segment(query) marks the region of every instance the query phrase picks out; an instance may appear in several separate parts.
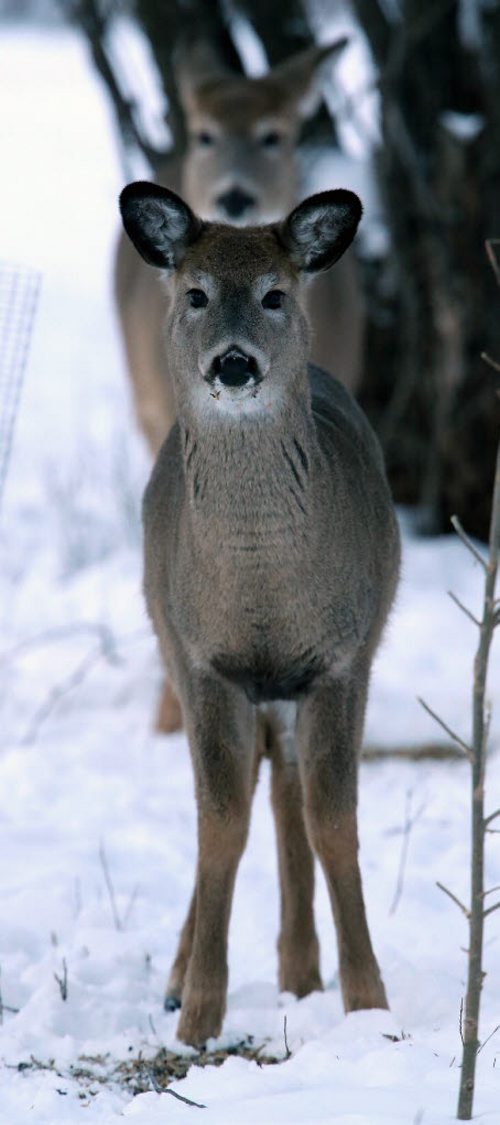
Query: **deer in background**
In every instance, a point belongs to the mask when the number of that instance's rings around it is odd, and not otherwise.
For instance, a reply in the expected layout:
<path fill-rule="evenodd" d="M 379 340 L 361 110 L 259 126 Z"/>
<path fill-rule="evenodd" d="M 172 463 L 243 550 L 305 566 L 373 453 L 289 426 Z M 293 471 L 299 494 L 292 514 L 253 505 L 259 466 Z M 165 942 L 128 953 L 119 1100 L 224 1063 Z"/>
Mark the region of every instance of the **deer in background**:
<path fill-rule="evenodd" d="M 297 145 L 303 121 L 314 114 L 321 97 L 321 81 L 326 65 L 340 54 L 348 40 L 344 38 L 333 44 L 305 49 L 258 79 L 239 76 L 222 69 L 206 43 L 185 48 L 177 60 L 177 79 L 190 139 L 185 159 L 170 161 L 161 182 L 182 195 L 202 218 L 243 225 L 280 220 L 301 196 L 301 189 Z M 155 277 L 134 252 L 124 236 L 119 245 L 116 270 L 117 302 L 138 422 L 155 457 L 175 418 L 175 402 L 170 368 L 171 343 L 162 333 L 164 297 Z M 308 299 L 313 333 L 312 358 L 320 365 L 334 370 L 345 384 L 355 391 L 360 377 L 364 316 L 354 258 L 348 254 L 333 274 L 323 274 L 312 283 Z M 156 729 L 168 733 L 182 726 L 182 713 L 170 683 L 166 683 L 160 700 Z"/>
<path fill-rule="evenodd" d="M 136 183 L 121 194 L 124 229 L 145 261 L 165 273 L 163 311 L 176 420 L 159 454 L 144 500 L 146 602 L 170 674 L 181 699 L 194 770 L 198 816 L 198 859 L 194 892 L 167 987 L 166 1008 L 181 1007 L 178 1036 L 196 1047 L 220 1032 L 226 1005 L 228 928 L 235 877 L 247 836 L 252 799 L 261 752 L 270 754 L 280 873 L 281 925 L 278 947 L 280 987 L 301 996 L 321 986 L 317 937 L 313 918 L 314 850 L 323 865 L 337 931 L 342 996 L 346 1010 L 388 1006 L 368 931 L 357 852 L 357 776 L 370 668 L 395 592 L 399 565 L 399 534 L 377 440 L 356 402 L 337 379 L 309 363 L 311 339 L 305 305 L 305 280 L 335 264 L 351 243 L 362 211 L 356 194 L 342 190 L 321 193 L 298 205 L 284 221 L 253 229 L 202 222 L 178 196 L 156 185 Z"/>

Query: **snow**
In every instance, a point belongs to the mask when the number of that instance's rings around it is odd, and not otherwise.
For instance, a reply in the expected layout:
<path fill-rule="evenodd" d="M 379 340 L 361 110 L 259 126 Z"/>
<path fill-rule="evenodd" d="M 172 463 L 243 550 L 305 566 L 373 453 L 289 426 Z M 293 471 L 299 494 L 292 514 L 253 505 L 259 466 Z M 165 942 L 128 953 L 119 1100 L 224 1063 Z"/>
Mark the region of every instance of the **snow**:
<path fill-rule="evenodd" d="M 476 113 L 461 113 L 456 111 L 448 110 L 440 113 L 440 122 L 450 134 L 465 143 L 469 143 L 475 140 L 479 134 L 485 128 L 485 120 L 484 115 Z"/>
<path fill-rule="evenodd" d="M 107 104 L 75 33 L 4 30 L 0 44 L 3 96 L 2 256 L 43 271 L 43 287 L 0 522 L 1 662 L 0 840 L 1 932 L 0 1121 L 13 1125 L 88 1122 L 184 1122 L 323 1125 L 444 1125 L 454 1119 L 459 1073 L 459 1007 L 464 987 L 466 930 L 459 911 L 434 885 L 439 880 L 467 899 L 468 767 L 460 762 L 367 761 L 360 777 L 361 860 L 372 935 L 391 1002 L 391 1011 L 343 1014 L 337 981 L 334 933 L 324 881 L 318 877 L 316 910 L 326 990 L 299 1001 L 277 991 L 275 945 L 278 921 L 277 873 L 266 767 L 259 781 L 249 843 L 238 877 L 231 927 L 229 1002 L 220 1045 L 252 1038 L 270 1054 L 285 1056 L 284 1016 L 291 1056 L 283 1065 L 266 1067 L 232 1056 L 220 1067 L 194 1068 L 171 1089 L 208 1107 L 202 1111 L 154 1090 L 134 1097 L 116 1082 L 100 1082 L 122 1059 L 153 1058 L 161 1045 L 175 1051 L 176 1016 L 160 1008 L 163 985 L 188 901 L 196 848 L 192 783 L 185 737 L 155 737 L 149 728 L 162 673 L 142 602 L 138 509 L 149 463 L 134 427 L 110 295 L 110 273 L 117 228 L 117 194 L 122 185 Z M 472 624 L 447 597 L 448 588 L 478 613 L 482 571 L 456 539 L 416 540 L 404 514 L 404 562 L 401 589 L 374 672 L 366 735 L 367 743 L 395 747 L 446 738 L 415 700 L 420 694 L 465 738 L 470 730 L 470 677 L 476 635 Z M 483 1125 L 500 1124 L 500 1037 L 497 1033 L 479 1055 L 475 1111 Z M 487 921 L 481 1037 L 485 1039 L 500 1021 L 499 913 Z M 490 809 L 499 805 L 500 655 L 496 644 L 489 678 L 493 713 L 487 785 Z M 489 837 L 486 885 L 500 884 L 499 837 Z M 411 824 L 402 890 L 394 910 L 406 820 Z M 87 1065 L 95 1076 L 79 1082 L 74 1068 Z M 67 1000 L 60 990 L 66 965 Z"/>

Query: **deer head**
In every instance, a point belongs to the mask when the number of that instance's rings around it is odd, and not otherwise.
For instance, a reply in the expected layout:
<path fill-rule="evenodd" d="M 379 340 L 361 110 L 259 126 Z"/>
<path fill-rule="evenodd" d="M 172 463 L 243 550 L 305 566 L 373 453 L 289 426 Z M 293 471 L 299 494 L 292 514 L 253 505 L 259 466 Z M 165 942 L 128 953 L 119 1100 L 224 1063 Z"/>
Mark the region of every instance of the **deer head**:
<path fill-rule="evenodd" d="M 163 271 L 170 295 L 165 304 L 165 330 L 178 410 L 188 407 L 209 415 L 263 411 L 290 394 L 296 380 L 304 380 L 310 346 L 308 322 L 304 306 L 304 280 L 333 265 L 351 244 L 361 215 L 361 204 L 356 194 L 342 189 L 321 193 L 304 201 L 281 222 L 262 227 L 239 229 L 221 224 L 204 222 L 174 193 L 151 183 L 134 183 L 123 190 L 120 202 L 125 229 L 144 260 Z"/>
<path fill-rule="evenodd" d="M 321 98 L 321 87 L 327 65 L 340 54 L 347 42 L 345 37 L 332 44 L 312 47 L 297 54 L 259 78 L 243 77 L 222 69 L 208 46 L 201 44 L 179 53 L 176 70 L 181 102 L 185 113 L 189 138 L 184 168 L 183 190 L 197 212 L 205 219 L 229 221 L 237 225 L 278 220 L 290 209 L 297 197 L 296 147 L 303 121 L 315 113 Z"/>

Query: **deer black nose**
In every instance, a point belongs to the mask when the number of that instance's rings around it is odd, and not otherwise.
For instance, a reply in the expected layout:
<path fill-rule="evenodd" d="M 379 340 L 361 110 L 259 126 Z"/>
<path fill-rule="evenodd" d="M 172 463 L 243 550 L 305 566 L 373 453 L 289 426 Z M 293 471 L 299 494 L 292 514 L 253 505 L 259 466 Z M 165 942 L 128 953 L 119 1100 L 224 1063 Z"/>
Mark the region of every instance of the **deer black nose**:
<path fill-rule="evenodd" d="M 231 387 L 241 387 L 257 375 L 257 365 L 255 359 L 240 352 L 235 349 L 232 349 L 222 356 L 217 356 L 212 365 L 212 378 L 217 377 L 224 386 Z"/>
<path fill-rule="evenodd" d="M 239 188 L 235 187 L 218 197 L 217 202 L 218 206 L 224 210 L 230 218 L 238 218 L 246 211 L 256 203 L 255 199 Z"/>

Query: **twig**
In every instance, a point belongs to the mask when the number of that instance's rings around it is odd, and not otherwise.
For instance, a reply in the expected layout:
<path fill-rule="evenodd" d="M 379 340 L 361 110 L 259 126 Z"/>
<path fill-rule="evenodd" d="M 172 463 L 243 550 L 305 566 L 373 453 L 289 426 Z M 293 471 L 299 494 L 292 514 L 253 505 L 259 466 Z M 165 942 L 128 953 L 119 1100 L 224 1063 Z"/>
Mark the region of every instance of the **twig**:
<path fill-rule="evenodd" d="M 487 563 L 464 530 L 457 516 L 452 514 L 451 518 L 451 522 L 456 532 L 470 552 L 485 570 L 487 569 Z"/>
<path fill-rule="evenodd" d="M 287 1017 L 285 1014 L 284 1018 L 283 1033 L 284 1037 L 285 1049 L 285 1060 L 287 1060 L 291 1057 L 292 1053 L 289 1047 L 287 1036 Z"/>
<path fill-rule="evenodd" d="M 36 712 L 27 731 L 21 740 L 21 746 L 30 745 L 35 742 L 41 726 L 46 720 L 60 701 L 83 682 L 91 668 L 102 658 L 109 659 L 101 644 L 97 651 L 93 649 L 78 663 L 69 676 L 52 687 L 47 697 Z"/>
<path fill-rule="evenodd" d="M 459 1032 L 462 1045 L 464 1047 L 463 1026 L 463 1017 L 464 999 L 462 996 L 460 1001 L 459 1018 Z"/>
<path fill-rule="evenodd" d="M 411 788 L 407 790 L 406 797 L 405 819 L 403 829 L 403 838 L 399 865 L 394 896 L 389 911 L 389 915 L 394 915 L 400 900 L 403 888 L 404 880 L 409 844 L 410 833 L 414 825 L 425 808 L 423 803 L 412 818 L 410 815 L 413 792 Z"/>
<path fill-rule="evenodd" d="M 188 1105 L 198 1108 L 207 1108 L 205 1104 L 196 1102 L 184 1096 L 179 1094 L 168 1087 L 163 1087 L 160 1085 L 152 1068 L 148 1066 L 148 1074 L 154 1089 L 159 1094 L 169 1094 L 178 1100 Z"/>
<path fill-rule="evenodd" d="M 478 1049 L 477 1054 L 481 1052 L 484 1047 L 496 1033 L 500 1029 L 500 1025 L 499 1023 L 490 1034 L 481 1044 Z"/>
<path fill-rule="evenodd" d="M 483 822 L 485 827 L 489 825 L 495 819 L 500 816 L 500 807 L 486 817 Z"/>
<path fill-rule="evenodd" d="M 484 361 L 496 371 L 500 373 L 500 364 L 492 358 L 489 354 L 485 352 L 480 352 L 480 358 Z"/>
<path fill-rule="evenodd" d="M 0 657 L 0 666 L 14 659 L 19 655 L 34 648 L 62 640 L 66 638 L 89 633 L 96 634 L 99 639 L 103 654 L 105 654 L 110 663 L 121 664 L 122 660 L 118 652 L 116 641 L 112 630 L 107 626 L 98 622 L 75 622 L 65 626 L 45 630 L 32 637 L 22 640 Z"/>
<path fill-rule="evenodd" d="M 54 977 L 59 987 L 61 997 L 63 1001 L 67 1001 L 68 995 L 68 977 L 66 960 L 64 957 L 62 961 L 63 973 L 62 978 L 54 971 Z"/>
<path fill-rule="evenodd" d="M 470 912 L 462 902 L 458 898 L 458 897 L 439 881 L 436 881 L 436 886 L 444 892 L 461 910 L 464 914 L 467 919 L 471 918 L 470 917 Z"/>
<path fill-rule="evenodd" d="M 492 246 L 500 245 L 500 239 L 495 238 L 493 239 L 485 239 L 485 245 L 486 253 L 494 273 L 498 285 L 500 286 L 500 265 Z"/>
<path fill-rule="evenodd" d="M 496 911 L 496 910 L 500 909 L 500 901 L 490 907 L 483 912 L 483 919 L 485 918 Z"/>
<path fill-rule="evenodd" d="M 453 601 L 476 626 L 480 627 L 480 622 L 475 616 L 459 599 L 453 592 L 449 590 L 448 595 Z"/>
<path fill-rule="evenodd" d="M 113 885 L 107 861 L 104 843 L 101 841 L 99 848 L 99 856 L 102 867 L 110 901 L 114 924 L 117 931 L 123 931 L 123 925 L 117 909 Z"/>
<path fill-rule="evenodd" d="M 500 884 L 495 886 L 484 891 L 482 897 L 484 898 L 488 895 L 500 890 Z"/>
<path fill-rule="evenodd" d="M 126 929 L 127 925 L 137 898 L 139 894 L 140 890 L 140 884 L 136 884 L 131 893 L 128 904 L 125 911 L 122 922 L 122 928 Z"/>
<path fill-rule="evenodd" d="M 423 707 L 450 736 L 456 743 L 460 745 L 465 752 L 468 758 L 472 759 L 472 748 L 466 743 L 440 718 L 421 697 L 417 696 L 417 700 Z"/>

